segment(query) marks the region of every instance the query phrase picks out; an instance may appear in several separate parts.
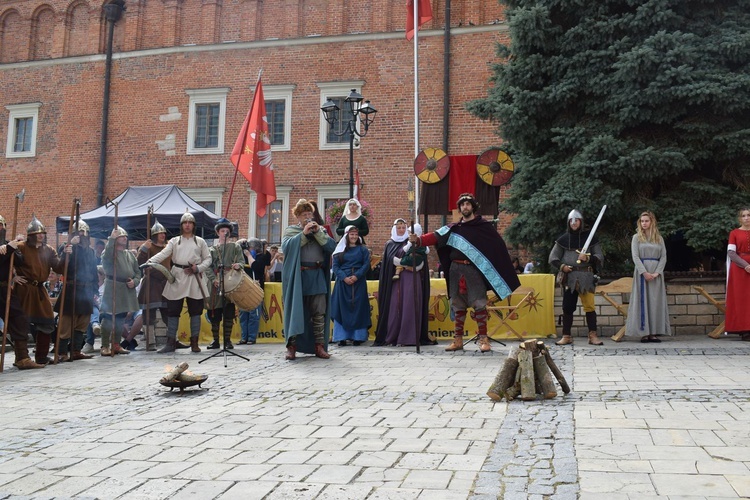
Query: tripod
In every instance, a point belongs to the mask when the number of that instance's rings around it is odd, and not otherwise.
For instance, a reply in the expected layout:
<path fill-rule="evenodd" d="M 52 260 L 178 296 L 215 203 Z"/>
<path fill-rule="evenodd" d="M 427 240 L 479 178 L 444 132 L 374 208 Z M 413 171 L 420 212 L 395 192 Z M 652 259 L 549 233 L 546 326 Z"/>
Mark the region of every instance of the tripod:
<path fill-rule="evenodd" d="M 227 319 L 222 312 L 227 306 L 227 299 L 224 294 L 224 250 L 226 246 L 226 243 L 222 244 L 221 243 L 217 246 L 218 250 L 220 263 L 218 267 L 219 279 L 219 289 L 218 294 L 223 303 L 221 320 L 223 326 Z M 235 356 L 250 362 L 249 358 L 243 356 L 233 351 L 226 348 L 226 344 L 228 337 L 224 334 L 222 348 L 216 352 L 199 361 L 199 364 L 212 358 L 223 355 L 224 357 L 224 367 L 227 368 L 227 360 L 229 355 Z M 235 318 L 231 318 L 232 323 Z M 212 323 L 213 325 L 213 318 L 211 318 Z"/>

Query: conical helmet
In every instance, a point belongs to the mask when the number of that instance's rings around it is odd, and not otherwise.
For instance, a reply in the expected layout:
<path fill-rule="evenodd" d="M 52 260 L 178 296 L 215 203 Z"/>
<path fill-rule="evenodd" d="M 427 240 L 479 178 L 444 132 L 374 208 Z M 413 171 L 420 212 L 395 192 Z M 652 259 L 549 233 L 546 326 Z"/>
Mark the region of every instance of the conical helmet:
<path fill-rule="evenodd" d="M 116 236 L 117 237 L 128 237 L 128 234 L 126 230 L 120 226 L 117 226 L 116 231 L 117 231 Z"/>
<path fill-rule="evenodd" d="M 90 228 L 89 226 L 84 220 L 80 219 L 78 222 L 78 232 L 82 232 L 86 235 L 84 236 L 89 236 L 90 232 Z"/>
<path fill-rule="evenodd" d="M 185 222 L 191 222 L 195 225 L 195 218 L 191 213 L 187 212 L 185 213 L 184 213 L 180 220 L 180 224 L 184 223 Z"/>
<path fill-rule="evenodd" d="M 35 234 L 46 233 L 46 229 L 42 222 L 37 219 L 35 215 L 32 215 L 32 221 L 28 224 L 26 232 L 27 236 Z"/>
<path fill-rule="evenodd" d="M 583 221 L 583 216 L 579 210 L 575 209 L 574 209 L 569 212 L 567 219 L 569 224 L 571 220 L 576 219 Z"/>
<path fill-rule="evenodd" d="M 154 224 L 151 228 L 151 236 L 162 233 L 166 233 L 166 229 L 165 228 L 162 224 L 158 222 L 158 219 L 155 219 L 155 223 Z"/>

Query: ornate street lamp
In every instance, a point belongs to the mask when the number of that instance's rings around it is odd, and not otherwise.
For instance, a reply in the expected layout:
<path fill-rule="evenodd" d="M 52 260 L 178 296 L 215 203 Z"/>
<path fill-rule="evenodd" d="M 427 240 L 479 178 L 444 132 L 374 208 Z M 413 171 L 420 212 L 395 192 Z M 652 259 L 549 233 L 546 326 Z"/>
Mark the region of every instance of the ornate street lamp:
<path fill-rule="evenodd" d="M 349 134 L 349 198 L 354 198 L 354 140 L 355 136 L 362 138 L 366 136 L 370 126 L 374 120 L 377 110 L 371 105 L 369 100 L 364 100 L 364 97 L 355 90 L 353 88 L 344 101 L 349 109 L 351 116 L 346 125 L 346 129 L 339 133 L 334 130 L 330 130 L 333 134 L 339 137 Z M 324 115 L 325 119 L 333 128 L 338 117 L 340 109 L 338 105 L 329 98 L 321 108 Z"/>

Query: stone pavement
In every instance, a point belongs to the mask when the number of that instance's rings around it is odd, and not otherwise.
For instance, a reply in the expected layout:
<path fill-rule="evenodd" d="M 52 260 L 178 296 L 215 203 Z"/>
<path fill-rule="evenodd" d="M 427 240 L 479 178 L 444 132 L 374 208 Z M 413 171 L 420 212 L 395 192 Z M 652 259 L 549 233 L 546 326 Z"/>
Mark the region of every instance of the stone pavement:
<path fill-rule="evenodd" d="M 491 354 L 481 355 L 471 343 L 463 353 L 445 353 L 442 346 L 423 347 L 421 356 L 411 348 L 331 347 L 332 359 L 325 361 L 308 356 L 286 363 L 281 344 L 240 346 L 236 350 L 251 360 L 215 358 L 198 365 L 209 353 L 168 355 L 139 351 L 127 356 L 93 359 L 19 373 L 12 365 L 12 351 L 0 376 L 0 498 L 249 499 L 491 499 L 637 499 L 652 498 L 709 499 L 750 497 L 750 344 L 731 338 L 682 337 L 665 339 L 662 344 L 612 343 L 596 349 L 577 338 L 574 346 L 550 348 L 574 392 L 548 401 L 494 403 L 484 395 L 508 351 L 500 346 Z M 166 367 L 186 360 L 194 373 L 210 375 L 202 389 L 188 389 L 182 396 L 157 384 Z"/>

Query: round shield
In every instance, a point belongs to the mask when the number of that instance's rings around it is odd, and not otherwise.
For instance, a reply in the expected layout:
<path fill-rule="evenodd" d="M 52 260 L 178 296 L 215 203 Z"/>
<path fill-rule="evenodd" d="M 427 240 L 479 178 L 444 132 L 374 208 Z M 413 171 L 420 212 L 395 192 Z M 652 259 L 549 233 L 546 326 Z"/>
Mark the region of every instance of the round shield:
<path fill-rule="evenodd" d="M 504 185 L 510 181 L 514 172 L 514 164 L 510 157 L 503 151 L 498 148 L 494 147 L 486 150 L 477 158 L 477 172 L 480 177 L 485 183 L 496 187 Z"/>
<path fill-rule="evenodd" d="M 448 156 L 443 150 L 435 148 L 426 148 L 415 158 L 414 165 L 415 175 L 423 182 L 429 184 L 437 183 L 446 177 L 450 168 L 450 160 Z"/>

